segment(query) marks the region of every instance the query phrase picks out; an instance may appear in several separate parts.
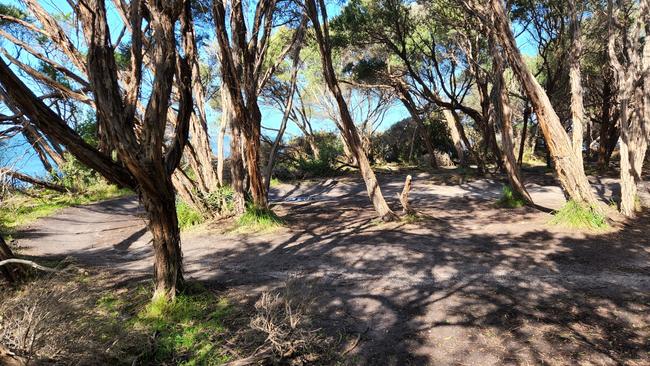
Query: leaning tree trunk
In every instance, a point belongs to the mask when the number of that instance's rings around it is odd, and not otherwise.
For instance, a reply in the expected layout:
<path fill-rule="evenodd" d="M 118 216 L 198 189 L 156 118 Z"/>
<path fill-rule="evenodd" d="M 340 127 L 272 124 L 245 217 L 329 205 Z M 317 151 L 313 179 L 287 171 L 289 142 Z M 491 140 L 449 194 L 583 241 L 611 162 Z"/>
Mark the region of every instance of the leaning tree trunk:
<path fill-rule="evenodd" d="M 499 50 L 493 45 L 492 50 L 494 66 L 493 95 L 495 116 L 501 123 L 501 130 L 503 153 L 502 152 L 503 165 L 506 171 L 510 185 L 516 193 L 530 205 L 534 205 L 532 198 L 525 188 L 521 174 L 514 155 L 514 146 L 512 136 L 512 112 L 507 94 L 504 75 L 505 69 L 505 62 Z"/>
<path fill-rule="evenodd" d="M 316 5 L 316 0 L 306 0 L 306 9 L 314 28 L 317 43 L 320 51 L 324 77 L 330 91 L 336 99 L 337 104 L 341 117 L 341 122 L 339 126 L 345 143 L 348 147 L 353 156 L 357 161 L 360 172 L 366 185 L 368 194 L 376 211 L 382 220 L 387 221 L 392 221 L 398 218 L 394 212 L 390 209 L 385 200 L 378 182 L 366 155 L 364 154 L 360 137 L 357 129 L 350 114 L 347 104 L 340 89 L 332 63 L 331 47 L 330 43 L 328 27 L 328 21 L 325 4 L 323 0 L 318 0 L 318 9 Z M 319 17 L 319 8 L 323 21 L 323 28 L 321 28 Z"/>
<path fill-rule="evenodd" d="M 165 174 L 159 177 L 157 184 L 157 193 L 142 191 L 142 202 L 147 212 L 149 229 L 153 236 L 154 258 L 154 274 L 156 286 L 153 298 L 173 298 L 178 290 L 182 289 L 184 282 L 182 271 L 182 255 L 180 243 L 180 233 L 176 211 L 176 203 L 171 176 Z"/>
<path fill-rule="evenodd" d="M 576 0 L 570 0 L 572 37 L 572 45 L 570 53 L 569 69 L 571 100 L 572 138 L 572 143 L 576 160 L 577 167 L 584 175 L 583 150 L 583 128 L 584 120 L 583 89 L 582 87 L 580 57 L 582 56 L 582 43 L 578 12 L 576 5 Z"/>
<path fill-rule="evenodd" d="M 459 131 L 457 128 L 455 118 L 451 110 L 443 109 L 443 114 L 448 127 L 453 144 L 457 154 L 460 161 L 460 166 L 467 167 L 467 161 L 464 150 Z"/>
<path fill-rule="evenodd" d="M 523 115 L 523 123 L 520 141 L 519 151 L 518 154 L 517 163 L 520 167 L 523 162 L 523 157 L 526 144 L 528 125 L 530 118 L 531 114 L 531 110 L 526 100 Z"/>
<path fill-rule="evenodd" d="M 548 147 L 553 160 L 556 173 L 563 189 L 567 195 L 577 203 L 600 209 L 598 202 L 585 175 L 580 168 L 580 163 L 573 149 L 571 142 L 560 121 L 548 97 L 531 72 L 518 48 L 501 0 L 490 0 L 491 12 L 495 22 L 495 36 L 506 53 L 510 66 L 519 79 L 530 100 L 537 116 Z"/>
<path fill-rule="evenodd" d="M 241 143 L 241 133 L 238 127 L 232 122 L 231 127 L 230 163 L 231 175 L 231 183 L 233 190 L 234 212 L 237 215 L 242 215 L 245 211 L 246 197 L 244 164 L 243 161 Z"/>

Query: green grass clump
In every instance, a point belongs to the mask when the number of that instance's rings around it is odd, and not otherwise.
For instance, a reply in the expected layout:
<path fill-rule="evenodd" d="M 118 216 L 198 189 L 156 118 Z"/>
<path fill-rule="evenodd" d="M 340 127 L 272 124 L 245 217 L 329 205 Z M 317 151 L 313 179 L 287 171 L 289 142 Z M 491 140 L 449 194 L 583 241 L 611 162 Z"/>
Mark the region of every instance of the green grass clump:
<path fill-rule="evenodd" d="M 200 224 L 204 222 L 205 220 L 202 214 L 187 204 L 183 202 L 178 202 L 176 206 L 179 228 L 182 230 L 186 230 L 192 227 Z"/>
<path fill-rule="evenodd" d="M 497 201 L 497 205 L 501 207 L 508 208 L 517 208 L 525 206 L 526 203 L 524 199 L 509 186 L 505 185 L 502 190 L 501 198 Z"/>
<path fill-rule="evenodd" d="M 554 213 L 554 216 L 550 223 L 555 225 L 578 229 L 604 229 L 608 227 L 607 218 L 592 208 L 583 206 L 572 200 L 569 200 L 562 208 Z"/>
<path fill-rule="evenodd" d="M 270 209 L 254 207 L 252 205 L 247 208 L 245 212 L 237 221 L 237 226 L 235 230 L 237 232 L 267 232 L 272 231 L 284 226 L 285 222 Z"/>
<path fill-rule="evenodd" d="M 224 318 L 230 313 L 231 308 L 227 300 L 217 298 L 212 294 L 204 290 L 195 294 L 180 294 L 172 302 L 164 298 L 155 299 L 137 314 L 132 326 L 144 328 L 149 334 L 153 333 L 157 334 L 156 346 L 152 353 L 143 357 L 152 364 L 163 364 L 171 361 L 175 364 L 182 365 L 218 365 L 228 361 L 228 357 L 219 347 L 218 337 L 225 331 L 224 324 Z"/>

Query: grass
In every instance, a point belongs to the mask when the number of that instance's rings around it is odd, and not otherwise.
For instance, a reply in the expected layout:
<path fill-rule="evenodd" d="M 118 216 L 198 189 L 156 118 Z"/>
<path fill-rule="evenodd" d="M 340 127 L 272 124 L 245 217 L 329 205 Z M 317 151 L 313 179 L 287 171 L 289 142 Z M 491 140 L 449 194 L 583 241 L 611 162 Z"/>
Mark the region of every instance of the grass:
<path fill-rule="evenodd" d="M 524 199 L 519 196 L 509 185 L 505 185 L 502 190 L 502 194 L 499 200 L 497 202 L 497 206 L 505 208 L 517 208 L 525 206 L 526 203 Z"/>
<path fill-rule="evenodd" d="M 29 224 L 40 218 L 54 214 L 59 210 L 67 207 L 92 203 L 127 195 L 132 192 L 127 189 L 120 189 L 116 186 L 104 183 L 98 183 L 79 193 L 62 193 L 46 190 L 30 190 L 25 193 L 13 193 L 4 199 L 0 208 L 0 230 L 5 231 L 10 234 L 18 227 Z"/>
<path fill-rule="evenodd" d="M 178 202 L 176 206 L 179 227 L 182 231 L 187 230 L 204 222 L 205 219 L 202 214 L 190 206 L 183 202 Z"/>
<path fill-rule="evenodd" d="M 274 177 L 272 177 L 270 181 L 270 187 L 276 187 L 282 183 L 278 178 Z"/>
<path fill-rule="evenodd" d="M 554 218 L 549 222 L 554 225 L 577 229 L 584 229 L 599 230 L 607 228 L 609 226 L 605 217 L 592 208 L 583 206 L 572 200 L 569 200 L 562 208 L 554 213 Z"/>
<path fill-rule="evenodd" d="M 225 298 L 220 298 L 200 287 L 185 294 L 180 294 L 172 302 L 162 298 L 154 300 L 143 308 L 129 324 L 135 328 L 144 331 L 148 334 L 156 334 L 156 345 L 155 349 L 142 357 L 150 364 L 166 364 L 170 361 L 179 365 L 218 365 L 228 361 L 228 357 L 219 346 L 219 336 L 225 332 L 224 319 L 233 310 Z"/>
<path fill-rule="evenodd" d="M 235 228 L 233 231 L 237 233 L 258 232 L 270 232 L 284 226 L 285 222 L 270 209 L 258 208 L 251 205 L 246 210 L 244 214 L 237 220 Z"/>

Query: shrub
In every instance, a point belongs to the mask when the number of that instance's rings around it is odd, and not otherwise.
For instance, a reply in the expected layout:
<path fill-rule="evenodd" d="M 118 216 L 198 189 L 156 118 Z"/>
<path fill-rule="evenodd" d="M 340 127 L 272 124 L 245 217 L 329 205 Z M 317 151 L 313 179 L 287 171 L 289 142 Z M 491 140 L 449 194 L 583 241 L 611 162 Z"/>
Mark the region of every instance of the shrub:
<path fill-rule="evenodd" d="M 554 218 L 549 222 L 552 224 L 571 228 L 582 229 L 603 229 L 608 227 L 607 219 L 593 208 L 583 206 L 572 200 L 569 200 L 562 208 L 554 213 Z"/>

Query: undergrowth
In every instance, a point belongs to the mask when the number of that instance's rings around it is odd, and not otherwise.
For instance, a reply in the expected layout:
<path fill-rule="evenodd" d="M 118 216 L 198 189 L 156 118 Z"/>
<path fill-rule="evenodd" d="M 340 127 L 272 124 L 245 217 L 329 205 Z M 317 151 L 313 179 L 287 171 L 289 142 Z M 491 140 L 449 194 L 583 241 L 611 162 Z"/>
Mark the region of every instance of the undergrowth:
<path fill-rule="evenodd" d="M 204 222 L 205 220 L 202 214 L 198 211 L 182 201 L 178 201 L 176 207 L 178 223 L 180 230 L 187 230 L 191 228 Z"/>
<path fill-rule="evenodd" d="M 583 206 L 572 200 L 570 200 L 559 210 L 554 212 L 554 217 L 550 222 L 551 224 L 565 227 L 579 229 L 591 229 L 593 230 L 604 229 L 609 226 L 605 217 L 592 208 Z"/>
<path fill-rule="evenodd" d="M 502 190 L 501 198 L 497 201 L 497 206 L 505 208 L 517 208 L 525 206 L 526 203 L 524 199 L 508 185 L 505 185 Z"/>

